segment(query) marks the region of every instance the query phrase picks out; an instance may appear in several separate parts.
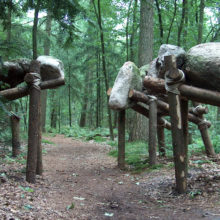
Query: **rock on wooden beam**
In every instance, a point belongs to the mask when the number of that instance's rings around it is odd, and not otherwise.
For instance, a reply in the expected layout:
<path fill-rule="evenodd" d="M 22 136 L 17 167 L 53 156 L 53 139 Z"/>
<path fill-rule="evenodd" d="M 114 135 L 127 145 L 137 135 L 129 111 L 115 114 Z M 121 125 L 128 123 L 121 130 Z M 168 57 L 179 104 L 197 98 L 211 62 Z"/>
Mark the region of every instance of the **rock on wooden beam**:
<path fill-rule="evenodd" d="M 180 85 L 178 89 L 179 89 L 181 96 L 185 97 L 190 100 L 206 104 L 208 104 L 216 106 L 220 106 L 220 92 L 214 91 L 209 90 L 196 87 L 183 84 L 181 85 Z M 153 92 L 159 93 L 163 94 L 166 93 L 165 86 L 165 81 L 162 79 L 158 79 L 153 77 L 147 76 L 144 79 L 143 83 L 145 87 L 149 89 Z"/>
<path fill-rule="evenodd" d="M 142 78 L 139 70 L 135 64 L 131 62 L 126 62 L 121 68 L 114 83 L 113 87 L 110 93 L 109 103 L 109 107 L 112 109 L 117 110 L 122 110 L 127 108 L 130 106 L 131 102 L 128 97 L 128 94 L 131 89 L 135 89 L 140 91 L 142 88 Z"/>

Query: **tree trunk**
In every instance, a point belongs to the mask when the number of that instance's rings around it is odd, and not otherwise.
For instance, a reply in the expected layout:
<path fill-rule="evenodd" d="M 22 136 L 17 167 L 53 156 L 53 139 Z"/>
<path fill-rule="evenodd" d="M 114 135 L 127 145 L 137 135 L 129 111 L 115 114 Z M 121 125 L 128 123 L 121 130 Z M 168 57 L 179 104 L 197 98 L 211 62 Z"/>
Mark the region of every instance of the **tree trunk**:
<path fill-rule="evenodd" d="M 93 1 L 94 9 L 96 13 L 97 18 L 100 31 L 100 38 L 102 54 L 102 66 L 105 82 L 105 88 L 107 93 L 108 88 L 109 90 L 108 77 L 106 67 L 105 47 L 104 35 L 102 25 L 102 20 L 101 11 L 100 0 L 98 0 L 98 14 L 96 11 L 96 7 L 94 1 L 94 0 Z M 108 120 L 110 135 L 111 140 L 114 140 L 113 129 L 112 122 L 111 111 L 109 107 L 108 106 L 109 98 L 107 94 L 106 94 L 107 102 L 107 106 Z"/>
<path fill-rule="evenodd" d="M 88 85 L 90 81 L 90 74 L 89 70 L 86 70 L 86 72 L 84 80 L 84 88 L 82 106 L 80 119 L 79 126 L 81 127 L 85 127 L 86 125 L 87 108 L 88 106 L 88 99 L 89 93 L 88 95 L 89 90 L 91 92 Z"/>
<path fill-rule="evenodd" d="M 44 55 L 50 55 L 50 40 L 51 28 L 52 20 L 50 12 L 48 11 L 46 23 L 46 27 L 45 31 L 47 35 L 47 36 L 44 42 Z M 45 127 L 46 123 L 46 115 L 47 99 L 47 90 L 43 90 L 41 94 L 41 126 L 42 131 L 44 132 L 46 131 Z"/>
<path fill-rule="evenodd" d="M 138 56 L 138 63 L 139 67 L 140 67 L 147 64 L 152 60 L 153 54 L 153 5 L 154 1 L 152 0 L 147 1 L 145 0 L 141 0 L 140 23 L 139 47 Z M 135 140 L 148 140 L 148 120 L 140 114 L 136 113 L 134 119 L 133 118 L 133 123 L 130 135 L 129 139 L 134 141 Z"/>
<path fill-rule="evenodd" d="M 134 3 L 133 17 L 132 30 L 132 31 L 130 39 L 130 61 L 135 62 L 134 49 L 134 39 L 136 34 L 137 26 L 136 28 L 137 24 L 136 20 L 137 6 L 137 0 L 135 0 Z"/>
<path fill-rule="evenodd" d="M 34 14 L 34 22 L 32 30 L 32 36 L 33 52 L 33 58 L 34 60 L 37 59 L 37 37 L 38 21 L 38 15 L 40 7 L 40 4 L 41 0 L 37 0 L 37 1 Z"/>
<path fill-rule="evenodd" d="M 129 24 L 130 12 L 131 8 L 132 0 L 130 0 L 127 14 L 126 31 L 125 29 L 126 37 L 126 56 L 127 54 L 126 61 L 130 60 L 129 59 Z"/>
<path fill-rule="evenodd" d="M 51 93 L 51 118 L 50 116 L 51 122 L 51 128 L 56 128 L 57 116 L 57 104 L 55 98 L 56 91 L 54 90 L 52 90 Z"/>
<path fill-rule="evenodd" d="M 170 25 L 168 31 L 166 42 L 167 45 L 169 42 L 169 40 L 172 28 L 176 15 L 177 7 L 177 0 L 174 0 L 174 10 L 172 20 L 171 19 Z"/>
<path fill-rule="evenodd" d="M 182 15 L 180 25 L 178 28 L 178 34 L 177 45 L 180 46 L 181 44 L 181 37 L 182 31 L 184 27 L 184 23 L 186 10 L 187 0 L 183 0 L 182 5 Z"/>
<path fill-rule="evenodd" d="M 100 86 L 101 88 L 100 75 L 100 55 L 98 51 L 97 52 L 97 58 L 96 75 L 97 82 L 96 85 L 96 126 L 97 128 L 100 127 L 101 123 L 100 111 L 101 107 L 101 90 Z"/>
<path fill-rule="evenodd" d="M 203 28 L 204 12 L 205 4 L 205 0 L 200 0 L 200 3 L 199 16 L 198 32 L 198 39 L 197 43 L 200 44 L 202 43 L 203 33 Z"/>
<path fill-rule="evenodd" d="M 12 12 L 11 14 L 12 10 L 12 0 L 9 0 L 8 2 L 8 6 L 7 21 L 7 37 L 6 42 L 7 40 L 7 49 L 6 56 L 6 60 L 9 60 L 11 48 L 11 18 Z"/>
<path fill-rule="evenodd" d="M 156 2 L 157 13 L 158 15 L 158 19 L 160 31 L 160 44 L 163 44 L 163 29 L 162 14 L 161 9 L 159 3 L 159 1 L 158 0 L 154 1 Z"/>

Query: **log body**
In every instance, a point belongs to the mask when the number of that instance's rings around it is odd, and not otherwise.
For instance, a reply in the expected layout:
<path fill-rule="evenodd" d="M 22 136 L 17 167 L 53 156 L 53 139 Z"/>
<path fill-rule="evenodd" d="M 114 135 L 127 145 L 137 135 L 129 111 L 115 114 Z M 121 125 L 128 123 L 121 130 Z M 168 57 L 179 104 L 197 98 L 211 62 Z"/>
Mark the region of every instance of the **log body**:
<path fill-rule="evenodd" d="M 117 110 L 121 110 L 126 109 L 130 105 L 128 96 L 130 89 L 142 90 L 142 80 L 139 69 L 138 69 L 134 63 L 130 62 L 126 62 L 121 68 L 114 83 L 113 88 L 112 88 L 109 100 L 109 107 L 112 109 Z"/>
<path fill-rule="evenodd" d="M 186 80 L 189 84 L 203 88 L 213 90 L 220 91 L 220 43 L 207 43 L 203 44 L 200 44 L 196 46 L 191 48 L 188 52 L 186 56 L 186 61 L 184 67 L 184 71 L 186 76 Z"/>

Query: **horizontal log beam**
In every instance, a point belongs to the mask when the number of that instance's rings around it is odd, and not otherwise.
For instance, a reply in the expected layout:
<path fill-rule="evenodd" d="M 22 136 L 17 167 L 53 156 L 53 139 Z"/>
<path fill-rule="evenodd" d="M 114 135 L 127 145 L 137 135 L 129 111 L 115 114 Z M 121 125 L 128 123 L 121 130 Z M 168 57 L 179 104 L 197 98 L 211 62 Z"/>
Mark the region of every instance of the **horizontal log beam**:
<path fill-rule="evenodd" d="M 131 107 L 134 111 L 135 111 L 143 115 L 148 118 L 149 118 L 149 110 L 141 105 L 140 104 L 136 104 Z M 159 126 L 164 126 L 166 129 L 171 130 L 171 124 L 166 120 L 160 117 L 158 117 L 157 122 Z"/>
<path fill-rule="evenodd" d="M 28 95 L 29 93 L 28 85 L 23 87 L 18 87 L 1 91 L 0 92 L 0 96 L 6 99 L 11 101 L 16 99 L 21 98 Z M 45 81 L 40 83 L 40 87 L 42 90 L 47 89 L 51 89 L 56 88 L 60 86 L 65 84 L 64 78 L 59 78 L 57 79 Z"/>
<path fill-rule="evenodd" d="M 130 98 L 134 101 L 141 102 L 147 104 L 149 104 L 148 103 L 150 99 L 148 96 L 141 92 L 135 90 L 131 90 L 129 93 L 129 98 Z M 160 100 L 157 100 L 157 105 L 160 110 L 162 110 L 163 113 L 167 115 L 169 114 L 169 104 Z M 202 124 L 200 123 L 204 121 L 202 118 L 196 116 L 196 115 L 189 113 L 188 114 L 188 120 L 193 123 L 197 125 Z M 200 107 L 202 108 L 198 111 L 201 112 L 206 112 L 207 110 L 207 108 L 205 107 Z M 212 126 L 210 125 L 212 124 L 208 121 L 206 121 L 208 127 Z"/>
<path fill-rule="evenodd" d="M 220 92 L 217 92 L 191 86 L 183 84 L 179 86 L 179 88 L 180 94 L 190 100 L 198 102 L 212 105 L 216 106 L 220 106 Z M 158 93 L 162 93 L 162 94 L 166 93 L 165 86 L 165 82 L 163 79 L 153 78 L 155 77 L 146 76 L 143 81 L 143 83 L 146 88 Z"/>

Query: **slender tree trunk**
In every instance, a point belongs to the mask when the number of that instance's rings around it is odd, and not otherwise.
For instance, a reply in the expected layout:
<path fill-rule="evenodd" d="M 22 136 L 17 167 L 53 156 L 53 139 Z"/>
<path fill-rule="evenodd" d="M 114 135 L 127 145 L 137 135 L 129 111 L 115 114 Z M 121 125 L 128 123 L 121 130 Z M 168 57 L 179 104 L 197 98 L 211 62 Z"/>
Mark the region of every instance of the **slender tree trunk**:
<path fill-rule="evenodd" d="M 72 113 L 71 98 L 71 72 L 70 65 L 69 63 L 68 72 L 68 76 L 69 80 L 68 87 L 68 99 L 69 113 L 69 126 L 72 127 Z"/>
<path fill-rule="evenodd" d="M 178 28 L 178 34 L 177 45 L 180 46 L 181 44 L 181 37 L 182 31 L 184 27 L 184 23 L 185 17 L 186 8 L 187 0 L 183 0 L 182 5 L 182 15 L 180 24 Z"/>
<path fill-rule="evenodd" d="M 38 17 L 40 6 L 40 4 L 41 0 L 37 0 L 37 1 L 34 14 L 34 24 L 32 30 L 32 36 L 33 52 L 33 59 L 37 59 L 37 37 L 38 21 Z"/>
<path fill-rule="evenodd" d="M 202 43 L 203 33 L 203 26 L 204 16 L 205 0 L 200 0 L 200 3 L 199 16 L 198 32 L 198 42 L 196 43 L 200 44 Z"/>
<path fill-rule="evenodd" d="M 166 41 L 167 45 L 169 42 L 169 40 L 172 28 L 176 15 L 177 7 L 177 0 L 174 0 L 174 10 L 172 19 L 170 23 L 169 30 L 168 28 L 168 33 Z"/>
<path fill-rule="evenodd" d="M 130 39 L 130 61 L 134 62 L 135 61 L 134 50 L 134 42 L 133 42 L 135 37 L 137 28 L 136 29 L 137 24 L 136 24 L 137 22 L 136 21 L 137 5 L 137 0 L 135 0 L 134 3 L 133 17 L 132 30 L 131 36 Z"/>
<path fill-rule="evenodd" d="M 155 0 L 156 4 L 157 11 L 158 15 L 159 26 L 160 30 L 160 44 L 164 43 L 163 42 L 163 29 L 162 14 L 161 9 L 159 3 L 159 1 L 157 0 Z"/>
<path fill-rule="evenodd" d="M 9 60 L 10 53 L 11 43 L 11 18 L 12 0 L 7 1 L 9 2 L 8 5 L 7 21 L 7 39 L 6 37 L 7 45 L 7 49 L 8 47 L 6 54 L 6 60 Z"/>
<path fill-rule="evenodd" d="M 48 12 L 47 17 L 46 23 L 46 27 L 45 31 L 47 35 L 47 36 L 44 42 L 44 55 L 50 55 L 50 42 L 51 28 L 52 20 L 50 12 Z M 41 128 L 44 133 L 46 130 L 45 126 L 46 124 L 46 114 L 47 98 L 47 90 L 43 90 L 41 94 L 41 116 L 42 114 L 41 121 Z"/>
<path fill-rule="evenodd" d="M 188 17 L 189 13 L 188 12 L 188 2 L 187 0 L 185 7 L 185 14 L 184 27 L 183 42 L 183 47 L 187 49 L 188 49 L 187 44 L 188 40 L 187 42 L 188 28 L 188 19 L 189 21 Z"/>
<path fill-rule="evenodd" d="M 97 54 L 97 60 L 96 75 L 97 80 L 96 87 L 96 126 L 97 128 L 100 127 L 101 118 L 100 115 L 100 108 L 101 94 L 100 85 L 101 87 L 100 80 L 100 55 L 98 51 Z"/>
<path fill-rule="evenodd" d="M 105 46 L 104 35 L 102 25 L 102 20 L 101 11 L 100 0 L 98 0 L 98 14 L 96 11 L 96 14 L 100 31 L 100 38 L 102 54 L 102 66 L 105 82 L 105 86 L 106 92 L 107 92 L 107 91 L 109 87 L 108 81 L 108 77 L 106 67 L 106 61 L 105 50 Z M 113 130 L 112 122 L 111 111 L 109 107 L 108 106 L 109 97 L 108 97 L 107 93 L 106 94 L 107 100 L 107 105 L 108 121 L 110 133 L 110 137 L 112 140 L 114 139 Z M 96 9 L 94 1 L 93 2 L 95 12 L 96 10 Z"/>
<path fill-rule="evenodd" d="M 129 21 L 130 15 L 131 5 L 133 0 L 130 0 L 127 14 L 126 30 L 125 32 L 126 34 L 126 55 L 127 53 L 126 61 L 130 60 L 129 59 Z"/>
<path fill-rule="evenodd" d="M 86 125 L 87 108 L 88 106 L 88 98 L 89 94 L 88 93 L 89 91 L 92 92 L 90 91 L 88 85 L 89 80 L 90 82 L 90 73 L 87 69 L 86 75 L 85 73 L 84 83 L 83 102 L 82 102 L 83 104 L 82 105 L 81 114 L 79 126 L 81 127 L 85 127 Z"/>
<path fill-rule="evenodd" d="M 51 118 L 50 116 L 51 122 L 51 128 L 56 128 L 57 116 L 57 104 L 55 98 L 56 91 L 54 90 L 52 90 L 51 93 Z"/>

